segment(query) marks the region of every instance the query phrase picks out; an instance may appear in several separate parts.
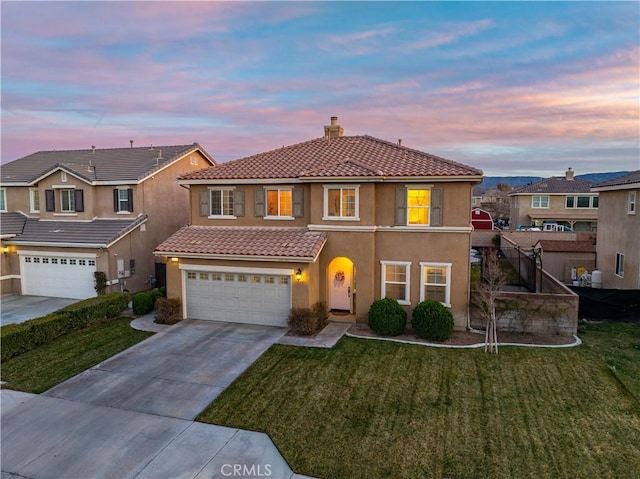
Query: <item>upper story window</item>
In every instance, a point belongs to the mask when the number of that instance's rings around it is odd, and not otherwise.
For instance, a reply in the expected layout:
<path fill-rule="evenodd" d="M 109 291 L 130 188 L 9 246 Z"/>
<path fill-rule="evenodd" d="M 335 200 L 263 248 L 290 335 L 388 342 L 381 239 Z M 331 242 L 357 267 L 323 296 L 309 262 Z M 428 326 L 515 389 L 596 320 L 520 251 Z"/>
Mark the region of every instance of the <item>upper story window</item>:
<path fill-rule="evenodd" d="M 598 196 L 583 196 L 566 196 L 566 208 L 597 208 L 599 203 Z"/>
<path fill-rule="evenodd" d="M 410 262 L 382 261 L 381 284 L 381 298 L 387 298 L 396 299 L 400 305 L 410 305 Z"/>
<path fill-rule="evenodd" d="M 627 211 L 629 215 L 634 215 L 636 214 L 637 206 L 637 192 L 635 191 L 630 191 L 628 195 L 628 209 Z"/>
<path fill-rule="evenodd" d="M 30 212 L 35 213 L 39 213 L 40 211 L 40 206 L 39 189 L 37 188 L 31 188 L 30 191 Z"/>
<path fill-rule="evenodd" d="M 6 200 L 6 191 L 4 188 L 0 188 L 0 211 L 6 212 L 7 211 Z"/>
<path fill-rule="evenodd" d="M 624 263 L 625 255 L 621 253 L 616 253 L 615 266 L 615 275 L 623 278 L 624 276 Z"/>
<path fill-rule="evenodd" d="M 547 195 L 536 195 L 532 196 L 532 208 L 549 208 L 549 196 Z"/>
<path fill-rule="evenodd" d="M 62 188 L 53 186 L 57 190 L 45 190 L 45 207 L 47 212 L 54 212 L 58 211 L 63 214 L 69 214 L 84 211 L 84 203 L 83 190 L 74 188 Z M 56 203 L 59 202 L 59 209 L 56 211 Z M 59 199 L 55 199 L 57 195 Z"/>
<path fill-rule="evenodd" d="M 410 226 L 442 226 L 443 189 L 419 185 L 417 186 L 408 186 L 404 188 L 396 188 L 396 195 L 395 226 L 405 225 Z"/>
<path fill-rule="evenodd" d="M 211 200 L 210 203 L 211 207 L 210 212 L 210 216 L 223 217 L 230 217 L 234 216 L 234 190 L 230 188 L 222 188 L 218 189 L 210 189 Z"/>
<path fill-rule="evenodd" d="M 133 212 L 133 189 L 126 187 L 128 188 L 115 188 L 113 192 L 114 212 L 119 213 L 129 213 Z"/>
<path fill-rule="evenodd" d="M 292 217 L 292 189 L 266 189 L 266 203 L 267 211 L 266 216 L 275 217 Z"/>
<path fill-rule="evenodd" d="M 324 186 L 324 215 L 323 219 L 328 220 L 338 219 L 359 220 L 359 186 Z"/>
<path fill-rule="evenodd" d="M 446 306 L 450 306 L 451 276 L 451 263 L 421 263 L 421 292 L 420 301 L 432 299 L 438 301 Z"/>

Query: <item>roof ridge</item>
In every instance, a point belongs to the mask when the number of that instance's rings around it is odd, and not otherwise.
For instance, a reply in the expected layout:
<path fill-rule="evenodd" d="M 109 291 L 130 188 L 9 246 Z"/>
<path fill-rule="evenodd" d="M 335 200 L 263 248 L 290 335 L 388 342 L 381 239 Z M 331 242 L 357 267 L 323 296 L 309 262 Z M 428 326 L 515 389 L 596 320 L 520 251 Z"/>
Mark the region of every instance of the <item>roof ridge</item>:
<path fill-rule="evenodd" d="M 199 142 L 195 142 L 191 144 L 163 145 L 152 145 L 148 146 L 128 147 L 112 147 L 100 148 L 96 147 L 96 151 L 130 150 L 151 149 L 171 148 L 182 147 L 186 147 L 199 146 Z M 94 150 L 91 148 L 83 148 L 79 149 L 43 150 L 37 151 L 31 154 L 24 157 L 18 158 L 14 161 L 33 155 L 41 153 L 56 153 L 77 152 L 81 152 L 85 151 L 90 152 Z"/>

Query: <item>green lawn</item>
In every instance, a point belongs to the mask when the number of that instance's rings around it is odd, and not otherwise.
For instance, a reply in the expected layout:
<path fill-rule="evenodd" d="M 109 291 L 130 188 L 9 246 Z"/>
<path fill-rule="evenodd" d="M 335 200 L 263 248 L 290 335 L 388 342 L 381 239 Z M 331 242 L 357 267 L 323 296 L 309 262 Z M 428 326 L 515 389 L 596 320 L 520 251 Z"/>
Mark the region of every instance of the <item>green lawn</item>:
<path fill-rule="evenodd" d="M 47 344 L 2 362 L 0 369 L 0 379 L 9 383 L 3 386 L 11 389 L 34 393 L 40 393 L 120 352 L 152 335 L 152 333 L 135 330 L 130 327 L 131 318 L 119 318 L 95 323 L 85 329 L 67 334 Z"/>
<path fill-rule="evenodd" d="M 530 478 L 640 477 L 640 325 L 605 325 L 580 327 L 585 345 L 568 349 L 544 349 L 501 347 L 498 357 L 485 354 L 482 350 L 449 350 L 344 337 L 333 350 L 274 345 L 198 417 L 200 421 L 267 432 L 295 471 L 323 478 Z"/>

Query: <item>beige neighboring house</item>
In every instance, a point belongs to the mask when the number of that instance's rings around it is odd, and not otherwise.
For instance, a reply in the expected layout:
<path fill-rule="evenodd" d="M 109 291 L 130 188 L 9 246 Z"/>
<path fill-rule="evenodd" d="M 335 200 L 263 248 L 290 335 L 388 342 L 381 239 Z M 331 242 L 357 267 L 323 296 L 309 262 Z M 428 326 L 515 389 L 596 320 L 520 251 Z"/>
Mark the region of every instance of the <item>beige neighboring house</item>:
<path fill-rule="evenodd" d="M 510 229 L 518 229 L 534 227 L 544 231 L 563 231 L 567 227 L 574 231 L 596 231 L 598 220 L 598 193 L 590 191 L 593 183 L 573 177 L 575 172 L 569 168 L 562 177 L 550 177 L 518 189 L 508 194 L 511 199 L 510 216 Z"/>
<path fill-rule="evenodd" d="M 41 151 L 2 165 L 0 189 L 0 235 L 2 254 L 0 279 L 2 294 L 17 294 L 76 298 L 80 299 L 95 296 L 94 272 L 104 272 L 108 283 L 107 292 L 126 290 L 134 292 L 150 288 L 156 273 L 154 248 L 189 221 L 189 192 L 175 183 L 178 176 L 216 164 L 213 159 L 199 144 L 173 146 L 75 150 L 71 151 Z M 158 272 L 163 273 L 164 265 L 159 262 Z"/>
<path fill-rule="evenodd" d="M 182 176 L 177 183 L 190 189 L 191 222 L 157 247 L 156 254 L 167 262 L 168 296 L 182 299 L 184 318 L 286 326 L 290 308 L 307 308 L 322 300 L 333 312 L 365 322 L 372 301 L 385 297 L 395 298 L 410 312 L 423 299 L 434 298 L 452 309 L 457 329 L 465 329 L 468 320 L 471 187 L 482 180 L 482 171 L 459 163 L 369 136 L 345 136 L 335 116 L 320 138 L 235 160 Z"/>
<path fill-rule="evenodd" d="M 597 268 L 602 274 L 602 287 L 610 289 L 640 289 L 640 214 L 638 210 L 640 198 L 640 170 L 592 186 L 592 190 L 600 195 L 599 224 L 597 235 Z"/>
<path fill-rule="evenodd" d="M 587 272 L 591 272 L 595 267 L 596 249 L 593 241 L 585 240 L 575 240 L 541 239 L 533 246 L 533 250 L 537 250 L 541 253 L 542 268 L 558 280 L 566 284 L 573 284 L 574 281 L 578 281 L 578 271 L 583 267 Z"/>

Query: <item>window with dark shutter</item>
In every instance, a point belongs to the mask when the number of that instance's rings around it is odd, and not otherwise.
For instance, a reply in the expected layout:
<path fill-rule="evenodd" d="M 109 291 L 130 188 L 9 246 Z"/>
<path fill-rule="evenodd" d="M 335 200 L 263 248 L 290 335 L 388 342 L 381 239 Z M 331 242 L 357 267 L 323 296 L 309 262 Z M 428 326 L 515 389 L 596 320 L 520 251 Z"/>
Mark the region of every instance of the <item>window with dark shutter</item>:
<path fill-rule="evenodd" d="M 254 213 L 256 217 L 265 217 L 265 191 L 261 189 L 255 190 Z"/>
<path fill-rule="evenodd" d="M 442 220 L 443 198 L 443 192 L 442 188 L 431 188 L 431 202 L 430 225 L 433 226 L 442 226 Z"/>
<path fill-rule="evenodd" d="M 74 199 L 75 211 L 78 212 L 84 212 L 84 207 L 83 190 L 81 189 L 75 189 L 73 195 L 74 193 Z"/>
<path fill-rule="evenodd" d="M 406 188 L 396 188 L 395 214 L 395 226 L 405 226 L 407 223 L 407 210 L 406 203 L 407 197 L 407 192 Z"/>
<path fill-rule="evenodd" d="M 294 188 L 292 191 L 292 217 L 299 218 L 304 216 L 304 190 L 300 188 Z"/>
<path fill-rule="evenodd" d="M 55 211 L 55 199 L 54 190 L 45 190 L 45 207 L 46 211 L 52 212 Z"/>
<path fill-rule="evenodd" d="M 209 216 L 210 212 L 210 190 L 201 190 L 199 194 L 199 214 L 204 217 Z"/>
<path fill-rule="evenodd" d="M 242 217 L 245 215 L 244 198 L 244 189 L 235 189 L 233 195 L 233 199 L 234 203 L 233 210 L 233 214 L 238 217 Z"/>

